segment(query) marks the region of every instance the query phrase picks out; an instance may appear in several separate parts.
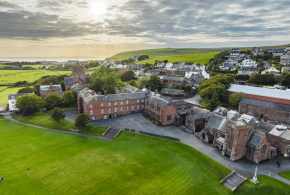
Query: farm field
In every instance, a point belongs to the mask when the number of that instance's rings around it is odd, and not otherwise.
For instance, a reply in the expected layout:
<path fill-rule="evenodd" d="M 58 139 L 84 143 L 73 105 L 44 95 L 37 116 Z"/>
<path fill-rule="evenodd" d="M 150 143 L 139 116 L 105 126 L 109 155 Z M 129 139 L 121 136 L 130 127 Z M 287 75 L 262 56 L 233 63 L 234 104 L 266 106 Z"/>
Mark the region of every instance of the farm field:
<path fill-rule="evenodd" d="M 134 63 L 139 64 L 144 64 L 149 63 L 154 64 L 156 60 L 158 61 L 162 61 L 167 60 L 172 63 L 179 62 L 191 62 L 203 64 L 208 63 L 211 58 L 214 58 L 215 55 L 219 53 L 217 52 L 212 52 L 210 53 L 189 54 L 185 55 L 165 56 L 162 56 L 150 58 L 150 59 L 137 62 Z"/>
<path fill-rule="evenodd" d="M 51 67 L 52 66 L 61 66 L 59 65 L 24 65 L 21 67 L 28 67 L 39 68 L 43 68 L 43 66 Z"/>
<path fill-rule="evenodd" d="M 0 106 L 2 106 L 8 104 L 8 94 L 16 94 L 18 90 L 22 88 L 22 87 L 18 88 L 8 88 L 2 91 L 0 91 Z"/>
<path fill-rule="evenodd" d="M 0 171 L 5 180 L 1 184 L 1 194 L 7 194 L 11 195 L 18 194 L 121 194 L 210 194 L 229 195 L 233 193 L 218 182 L 231 172 L 231 171 L 191 147 L 174 141 L 137 134 L 130 132 L 123 132 L 114 140 L 105 140 L 50 131 L 19 124 L 8 120 L 2 120 L 0 132 L 1 141 L 0 150 Z M 247 180 L 234 194 L 253 194 L 257 195 L 272 194 L 290 194 L 289 186 L 274 179 L 263 176 L 258 178 L 261 184 L 255 185 Z"/>
<path fill-rule="evenodd" d="M 8 88 L 10 86 L 0 86 L 0 92 Z"/>
<path fill-rule="evenodd" d="M 44 76 L 53 75 L 70 75 L 73 73 L 70 71 L 59 71 L 41 70 L 1 70 L 0 73 L 0 84 L 14 84 L 15 82 L 22 81 L 33 82 Z"/>
<path fill-rule="evenodd" d="M 64 120 L 60 120 L 62 121 L 58 122 L 51 120 L 51 116 L 47 114 L 44 112 L 39 112 L 33 116 L 26 117 L 24 116 L 15 117 L 15 119 L 21 122 L 34 125 L 39 126 L 50 128 L 63 130 L 76 129 L 80 130 L 81 133 L 96 135 L 100 136 L 109 128 L 105 127 L 101 127 L 88 125 L 85 127 L 75 127 L 75 124 L 71 122 Z M 77 109 L 74 107 L 72 108 L 62 108 L 62 110 L 66 110 Z"/>

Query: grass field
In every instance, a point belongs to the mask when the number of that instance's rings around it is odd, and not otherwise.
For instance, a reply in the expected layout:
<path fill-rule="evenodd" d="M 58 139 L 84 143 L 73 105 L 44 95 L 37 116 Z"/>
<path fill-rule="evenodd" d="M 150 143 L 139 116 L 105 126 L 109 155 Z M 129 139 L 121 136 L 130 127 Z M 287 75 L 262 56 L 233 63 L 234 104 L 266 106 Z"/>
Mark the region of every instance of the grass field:
<path fill-rule="evenodd" d="M 4 119 L 4 117 L 2 116 L 0 116 L 0 119 Z"/>
<path fill-rule="evenodd" d="M 139 64 L 144 64 L 149 63 L 154 64 L 156 60 L 158 61 L 162 61 L 167 60 L 172 63 L 179 62 L 191 62 L 203 64 L 208 63 L 211 58 L 214 58 L 215 55 L 219 53 L 217 52 L 213 52 L 209 53 L 205 53 L 193 54 L 182 55 L 166 56 L 162 56 L 150 58 L 150 59 L 137 62 L 134 63 Z"/>
<path fill-rule="evenodd" d="M 73 73 L 70 71 L 59 71 L 41 70 L 1 70 L 0 73 L 0 84 L 12 84 L 16 82 L 21 81 L 33 82 L 44 76 L 53 75 L 70 75 Z"/>
<path fill-rule="evenodd" d="M 52 120 L 50 116 L 43 112 L 38 112 L 36 115 L 27 117 L 22 116 L 14 118 L 17 120 L 26 123 L 34 125 L 39 126 L 56 129 L 67 130 L 72 129 L 76 129 L 80 130 L 81 133 L 83 133 L 101 136 L 108 128 L 107 127 L 103 127 L 93 126 L 87 125 L 85 128 L 81 127 L 75 127 L 74 123 L 72 123 L 68 121 L 63 120 L 58 123 L 58 122 Z M 68 110 L 67 108 L 63 108 L 63 110 Z"/>
<path fill-rule="evenodd" d="M 22 87 L 18 88 L 8 88 L 2 91 L 0 91 L 0 106 L 2 106 L 8 104 L 8 94 L 16 94 L 18 90 L 22 88 Z"/>
<path fill-rule="evenodd" d="M 8 88 L 10 86 L 0 86 L 0 92 Z"/>
<path fill-rule="evenodd" d="M 218 182 L 231 171 L 212 160 L 198 151 L 186 145 L 164 139 L 137 134 L 130 132 L 123 132 L 113 141 L 91 138 L 45 130 L 22 125 L 8 120 L 2 120 L 0 131 L 1 142 L 0 149 L 0 173 L 4 176 L 4 180 L 1 184 L 1 194 L 31 194 L 125 194 L 186 194 L 229 195 L 233 193 Z M 234 194 L 251 194 L 260 195 L 274 194 L 281 195 L 290 193 L 289 186 L 276 180 L 264 176 L 258 178 L 261 184 L 255 185 L 247 180 Z"/>
<path fill-rule="evenodd" d="M 282 176 L 282 174 L 284 178 L 290 180 L 290 171 L 286 171 L 288 172 L 280 172 L 279 175 Z"/>
<path fill-rule="evenodd" d="M 162 48 L 158 49 L 152 49 L 144 50 L 130 51 L 117 54 L 109 58 L 110 59 L 117 60 L 121 60 L 131 58 L 134 56 L 149 55 L 150 59 L 151 57 L 166 56 L 180 55 L 189 54 L 204 53 L 215 52 L 219 52 L 222 50 L 226 49 L 230 50 L 233 48 Z"/>
<path fill-rule="evenodd" d="M 39 68 L 43 68 L 43 66 L 51 67 L 52 66 L 61 66 L 59 65 L 24 65 L 21 67 L 28 67 Z"/>

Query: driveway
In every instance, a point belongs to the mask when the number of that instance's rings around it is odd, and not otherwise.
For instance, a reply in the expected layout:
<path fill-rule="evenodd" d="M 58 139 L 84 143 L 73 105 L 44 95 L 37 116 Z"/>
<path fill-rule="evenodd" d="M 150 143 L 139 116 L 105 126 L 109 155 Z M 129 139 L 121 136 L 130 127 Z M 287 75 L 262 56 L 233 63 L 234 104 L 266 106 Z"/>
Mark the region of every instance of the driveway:
<path fill-rule="evenodd" d="M 271 176 L 284 182 L 290 185 L 290 181 L 278 176 L 279 172 L 290 171 L 290 160 L 280 156 L 273 160 L 265 161 L 257 165 L 245 159 L 238 160 L 233 162 L 222 156 L 220 151 L 209 144 L 202 141 L 196 138 L 194 134 L 187 133 L 183 131 L 179 128 L 175 126 L 166 126 L 158 127 L 144 117 L 143 117 L 142 113 L 137 113 L 135 114 L 131 114 L 107 120 L 97 121 L 90 122 L 90 125 L 103 126 L 110 127 L 118 129 L 134 129 L 138 132 L 141 131 L 153 133 L 165 136 L 169 136 L 179 138 L 180 142 L 188 145 L 196 149 L 212 159 L 228 168 L 237 172 L 247 177 L 253 177 L 255 171 L 256 165 L 258 168 L 258 175 L 267 175 L 271 174 Z M 73 120 L 73 116 L 77 115 L 77 111 L 65 111 L 67 115 L 66 119 Z M 279 168 L 276 167 L 276 161 L 281 161 L 281 167 Z"/>

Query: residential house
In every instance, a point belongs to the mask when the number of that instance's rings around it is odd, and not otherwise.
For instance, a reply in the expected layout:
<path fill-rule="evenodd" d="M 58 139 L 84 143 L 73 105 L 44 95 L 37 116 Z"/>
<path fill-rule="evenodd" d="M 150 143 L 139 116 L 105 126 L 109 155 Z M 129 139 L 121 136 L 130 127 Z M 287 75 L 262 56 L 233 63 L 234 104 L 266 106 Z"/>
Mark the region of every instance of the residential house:
<path fill-rule="evenodd" d="M 230 51 L 229 59 L 236 59 L 240 57 L 240 49 L 235 48 L 237 49 L 232 49 L 231 53 Z"/>
<path fill-rule="evenodd" d="M 238 74 L 246 74 L 250 76 L 256 73 L 259 73 L 259 68 L 257 67 L 242 67 L 242 68 L 238 70 Z"/>
<path fill-rule="evenodd" d="M 288 51 L 286 52 L 280 57 L 281 61 L 281 64 L 284 65 L 290 65 L 290 50 L 286 50 Z"/>
<path fill-rule="evenodd" d="M 180 84 L 184 86 L 185 86 L 186 82 L 186 79 L 182 77 L 174 77 L 164 76 L 160 76 L 160 79 L 164 82 L 165 86 L 170 87 L 172 87 L 178 84 Z"/>
<path fill-rule="evenodd" d="M 273 67 L 269 67 L 271 68 L 265 70 L 260 73 L 262 74 L 280 74 L 280 71 L 277 69 Z"/>
<path fill-rule="evenodd" d="M 264 55 L 264 51 L 265 52 L 262 48 L 254 48 L 252 52 L 254 56 L 259 55 Z"/>
<path fill-rule="evenodd" d="M 34 93 L 20 93 L 16 94 L 8 94 L 8 98 L 9 110 L 11 112 L 18 111 L 18 108 L 16 106 L 16 98 L 27 95 L 34 95 Z"/>
<path fill-rule="evenodd" d="M 188 62 L 184 64 L 184 69 L 191 69 L 195 68 L 196 64 L 194 63 Z"/>
<path fill-rule="evenodd" d="M 138 61 L 138 57 L 140 56 L 133 56 L 133 59 L 135 62 Z"/>
<path fill-rule="evenodd" d="M 185 90 L 177 89 L 167 88 L 163 88 L 162 87 L 161 92 L 165 94 L 176 95 L 185 95 Z"/>
<path fill-rule="evenodd" d="M 242 61 L 242 67 L 257 67 L 257 62 L 254 60 L 250 59 L 246 59 Z"/>
<path fill-rule="evenodd" d="M 290 51 L 290 45 L 289 45 L 285 47 L 284 51 L 287 52 L 289 49 Z"/>
<path fill-rule="evenodd" d="M 270 47 L 264 50 L 267 51 L 269 53 L 273 53 L 273 51 L 280 50 L 279 48 L 275 47 Z"/>
<path fill-rule="evenodd" d="M 281 71 L 282 73 L 285 72 L 290 72 L 290 67 L 282 67 Z"/>
<path fill-rule="evenodd" d="M 278 49 L 280 50 L 273 50 L 272 54 L 274 55 L 272 56 L 282 56 L 283 55 L 285 51 L 282 49 Z"/>
<path fill-rule="evenodd" d="M 43 100 L 50 94 L 54 92 L 57 93 L 58 96 L 62 97 L 63 95 L 63 93 L 61 85 L 55 85 L 49 84 L 51 85 L 44 85 L 40 86 L 39 93 L 40 91 L 40 96 Z"/>
<path fill-rule="evenodd" d="M 173 64 L 169 62 L 168 62 L 165 67 L 167 69 L 169 69 L 173 67 Z"/>
<path fill-rule="evenodd" d="M 181 69 L 177 68 L 179 69 L 167 69 L 166 72 L 166 76 L 173 76 L 174 77 L 178 75 L 183 75 L 181 76 L 185 77 L 186 72 L 190 72 L 190 70 L 188 69 Z"/>
<path fill-rule="evenodd" d="M 183 69 L 184 68 L 184 64 L 186 63 L 181 62 L 177 62 L 173 64 L 173 68 L 176 69 Z"/>
<path fill-rule="evenodd" d="M 157 62 L 159 63 L 155 66 L 159 68 L 164 68 L 165 67 L 165 63 L 163 62 Z"/>

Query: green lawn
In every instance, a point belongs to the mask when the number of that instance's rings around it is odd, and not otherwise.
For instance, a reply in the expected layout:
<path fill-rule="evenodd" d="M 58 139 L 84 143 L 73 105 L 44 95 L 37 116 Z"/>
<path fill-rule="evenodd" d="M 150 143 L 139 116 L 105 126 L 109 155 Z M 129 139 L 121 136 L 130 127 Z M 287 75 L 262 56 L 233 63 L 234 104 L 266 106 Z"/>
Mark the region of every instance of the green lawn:
<path fill-rule="evenodd" d="M 4 177 L 4 181 L 0 183 L 1 193 L 10 195 L 19 194 L 104 194 L 182 194 L 231 195 L 231 191 L 218 183 L 231 171 L 189 146 L 169 140 L 128 132 L 123 132 L 113 141 L 67 134 L 25 126 L 8 120 L 2 120 L 0 124 L 0 135 L 1 139 L 0 150 L 0 172 Z M 270 194 L 285 195 L 290 193 L 289 186 L 274 179 L 263 176 L 258 178 L 261 184 L 255 185 L 247 180 L 234 194 L 248 194 L 263 195 Z"/>
<path fill-rule="evenodd" d="M 11 85 L 15 83 L 15 82 L 22 81 L 33 82 L 44 76 L 61 75 L 70 75 L 73 73 L 70 71 L 60 71 L 42 70 L 1 70 L 0 73 L 0 84 L 7 84 Z"/>
<path fill-rule="evenodd" d="M 208 63 L 211 58 L 214 58 L 215 55 L 219 53 L 217 52 L 213 52 L 209 53 L 205 53 L 191 54 L 182 55 L 164 56 L 154 57 L 147 60 L 140 61 L 138 62 L 134 62 L 137 64 L 144 64 L 149 63 L 154 64 L 156 60 L 158 61 L 162 61 L 167 60 L 172 63 L 179 62 L 191 62 L 203 64 Z"/>
<path fill-rule="evenodd" d="M 290 180 L 290 171 L 286 171 L 288 172 L 280 172 L 279 175 L 282 176 L 282 174 L 284 178 Z"/>
<path fill-rule="evenodd" d="M 8 88 L 10 86 L 0 86 L 0 92 Z"/>
<path fill-rule="evenodd" d="M 83 133 L 101 136 L 108 128 L 109 127 L 103 127 L 87 125 L 84 129 L 84 127 L 75 127 L 75 124 L 65 120 L 60 121 L 59 123 L 51 119 L 50 115 L 48 115 L 42 112 L 38 112 L 33 116 L 26 117 L 22 116 L 18 117 L 15 117 L 15 119 L 21 122 L 34 125 L 39 126 L 50 128 L 63 130 L 76 129 L 80 130 L 81 133 Z"/>
<path fill-rule="evenodd" d="M 15 94 L 17 93 L 19 89 L 24 88 L 22 87 L 18 88 L 8 88 L 2 91 L 0 91 L 0 106 L 2 106 L 8 104 L 8 94 Z"/>
<path fill-rule="evenodd" d="M 0 119 L 4 119 L 4 117 L 2 116 L 0 116 Z"/>

